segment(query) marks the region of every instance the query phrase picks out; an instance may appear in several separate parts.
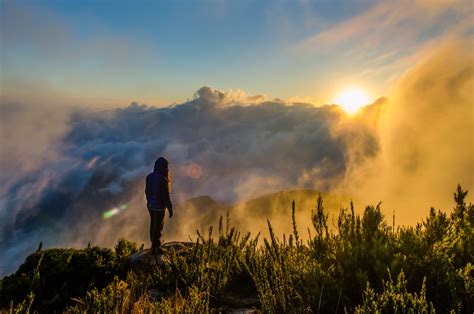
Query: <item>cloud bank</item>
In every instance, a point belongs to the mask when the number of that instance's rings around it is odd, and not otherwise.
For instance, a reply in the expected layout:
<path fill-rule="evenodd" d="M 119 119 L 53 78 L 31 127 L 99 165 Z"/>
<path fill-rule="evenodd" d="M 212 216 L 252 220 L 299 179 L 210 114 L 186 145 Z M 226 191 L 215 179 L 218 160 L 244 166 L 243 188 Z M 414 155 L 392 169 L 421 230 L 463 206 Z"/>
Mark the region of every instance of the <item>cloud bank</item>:
<path fill-rule="evenodd" d="M 345 115 L 337 106 L 316 106 L 300 103 L 292 104 L 279 100 L 267 101 L 264 95 L 248 95 L 241 91 L 221 91 L 205 86 L 199 89 L 192 100 L 172 107 L 158 108 L 134 103 L 125 108 L 101 111 L 82 109 L 61 110 L 53 106 L 32 106 L 10 103 L 2 104 L 2 130 L 0 228 L 0 245 L 3 252 L 1 267 L 6 269 L 14 256 L 23 256 L 25 251 L 34 249 L 42 239 L 47 246 L 66 245 L 85 245 L 89 242 L 105 245 L 113 244 L 119 235 L 145 241 L 147 214 L 143 192 L 145 175 L 151 171 L 155 159 L 163 154 L 171 161 L 173 199 L 176 203 L 200 195 L 210 195 L 219 201 L 232 202 L 249 199 L 266 193 L 284 189 L 305 188 L 327 191 L 344 176 L 349 152 L 369 159 L 377 154 L 378 144 L 375 134 L 362 121 L 344 125 Z M 104 222 L 101 217 L 103 211 L 123 205 L 128 205 L 121 215 Z M 363 138 L 355 149 L 350 142 L 357 137 Z"/>

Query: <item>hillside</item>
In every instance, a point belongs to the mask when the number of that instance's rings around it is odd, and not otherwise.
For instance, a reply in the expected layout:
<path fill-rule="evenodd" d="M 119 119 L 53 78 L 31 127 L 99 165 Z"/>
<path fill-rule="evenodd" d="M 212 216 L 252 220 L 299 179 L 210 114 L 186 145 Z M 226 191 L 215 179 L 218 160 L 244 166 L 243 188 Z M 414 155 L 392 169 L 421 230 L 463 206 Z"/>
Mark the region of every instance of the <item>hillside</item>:
<path fill-rule="evenodd" d="M 206 229 L 211 225 L 216 225 L 221 217 L 229 213 L 231 224 L 243 233 L 250 232 L 254 235 L 261 233 L 268 238 L 267 218 L 272 223 L 278 235 L 290 233 L 292 229 L 291 220 L 291 203 L 295 200 L 296 208 L 296 222 L 304 232 L 302 238 L 307 238 L 307 228 L 311 226 L 311 213 L 316 207 L 318 192 L 311 190 L 287 190 L 264 195 L 257 198 L 233 204 L 228 204 L 217 202 L 209 196 L 202 196 L 191 199 L 177 205 L 173 219 L 166 227 L 165 234 L 168 238 L 187 239 L 190 232 L 188 226 L 194 226 L 194 230 L 201 229 Z M 340 208 L 349 206 L 349 200 L 339 196 L 324 194 L 325 208 L 330 217 L 330 221 L 338 215 Z M 191 236 L 196 235 L 192 232 Z"/>
<path fill-rule="evenodd" d="M 367 206 L 361 214 L 350 210 L 340 211 L 335 229 L 329 228 L 329 220 L 321 198 L 312 216 L 311 238 L 304 242 L 300 237 L 301 228 L 291 218 L 287 222 L 292 230 L 284 239 L 274 233 L 272 225 L 267 226 L 269 237 L 247 236 L 223 222 L 215 225 L 213 233 L 203 232 L 194 243 L 167 243 L 164 247 L 165 253 L 155 258 L 134 243 L 121 239 L 114 248 L 89 247 L 82 249 L 39 249 L 28 257 L 15 274 L 0 279 L 0 312 L 7 311 L 19 313 L 35 311 L 47 313 L 56 312 L 81 313 L 177 312 L 222 313 L 244 308 L 248 311 L 276 313 L 302 312 L 341 313 L 347 312 L 366 313 L 409 313 L 447 312 L 470 313 L 474 310 L 474 205 L 465 203 L 467 192 L 459 187 L 454 196 L 454 207 L 449 214 L 432 208 L 427 217 L 415 227 L 392 228 L 385 219 L 379 206 Z M 235 212 L 249 208 L 270 207 L 293 197 L 313 198 L 313 191 L 285 191 L 249 201 L 244 209 L 233 205 L 221 205 L 207 196 L 187 201 L 187 211 L 196 210 L 207 219 L 213 219 L 223 208 Z M 130 262 L 141 256 L 153 262 L 138 269 L 130 266 Z M 276 210 L 271 212 L 274 217 L 285 214 Z"/>

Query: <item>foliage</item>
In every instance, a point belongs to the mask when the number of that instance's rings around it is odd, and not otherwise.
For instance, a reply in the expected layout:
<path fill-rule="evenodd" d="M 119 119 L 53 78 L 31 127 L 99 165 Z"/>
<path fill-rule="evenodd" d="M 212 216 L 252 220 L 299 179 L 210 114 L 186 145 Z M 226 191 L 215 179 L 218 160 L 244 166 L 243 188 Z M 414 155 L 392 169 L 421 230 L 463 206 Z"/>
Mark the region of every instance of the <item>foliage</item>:
<path fill-rule="evenodd" d="M 432 303 L 428 303 L 426 299 L 426 290 L 425 281 L 423 281 L 422 287 L 420 293 L 412 293 L 408 292 L 406 287 L 407 283 L 403 271 L 399 275 L 396 283 L 395 284 L 392 279 L 385 283 L 383 292 L 377 293 L 368 285 L 364 293 L 364 301 L 361 306 L 357 306 L 355 312 L 358 313 L 428 313 L 435 313 Z"/>
<path fill-rule="evenodd" d="M 20 267 L 17 272 L 2 279 L 0 285 L 0 307 L 6 307 L 11 303 L 16 304 L 20 303 L 31 293 L 34 297 L 32 303 L 32 308 L 42 311 L 54 311 L 63 309 L 70 303 L 70 298 L 85 295 L 87 291 L 96 288 L 101 289 L 107 286 L 124 268 L 124 256 L 137 251 L 135 244 L 120 238 L 115 251 L 107 248 L 91 247 L 83 249 L 52 249 L 44 250 L 40 249 L 26 258 L 25 262 Z"/>
<path fill-rule="evenodd" d="M 361 216 L 355 212 L 353 205 L 340 211 L 335 232 L 328 229 L 328 218 L 321 196 L 312 211 L 313 235 L 306 243 L 302 241 L 295 220 L 295 203 L 291 208 L 293 232 L 288 238 L 278 239 L 269 220 L 270 237 L 259 242 L 259 236 L 242 235 L 229 225 L 229 215 L 224 223 L 222 217 L 215 235 L 212 227 L 206 232 L 198 232 L 197 241 L 187 248 L 168 251 L 166 263 L 145 276 L 125 271 L 126 257 L 140 250 L 135 244 L 121 238 L 114 251 L 95 247 L 81 250 L 67 249 L 40 250 L 30 255 L 17 272 L 0 280 L 0 307 L 15 312 L 41 311 L 96 312 L 203 312 L 229 307 L 254 307 L 270 313 L 335 312 L 418 313 L 447 312 L 472 313 L 474 309 L 474 205 L 465 203 L 467 192 L 459 187 L 454 195 L 455 207 L 450 214 L 431 209 L 427 218 L 416 226 L 396 228 L 387 224 L 381 210 L 381 204 L 366 207 Z"/>

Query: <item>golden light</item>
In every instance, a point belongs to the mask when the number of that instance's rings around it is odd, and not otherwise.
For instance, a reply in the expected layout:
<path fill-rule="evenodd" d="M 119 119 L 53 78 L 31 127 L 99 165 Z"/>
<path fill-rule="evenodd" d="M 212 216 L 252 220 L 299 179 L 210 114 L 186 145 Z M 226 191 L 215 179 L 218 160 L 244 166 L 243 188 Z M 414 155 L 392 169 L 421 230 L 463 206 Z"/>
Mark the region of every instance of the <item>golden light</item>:
<path fill-rule="evenodd" d="M 367 93 L 363 90 L 359 88 L 354 87 L 352 88 L 348 88 L 344 90 L 335 98 L 333 102 L 338 105 L 342 107 L 344 111 L 345 111 L 349 114 L 353 114 L 359 110 L 362 107 L 370 103 L 370 98 Z"/>

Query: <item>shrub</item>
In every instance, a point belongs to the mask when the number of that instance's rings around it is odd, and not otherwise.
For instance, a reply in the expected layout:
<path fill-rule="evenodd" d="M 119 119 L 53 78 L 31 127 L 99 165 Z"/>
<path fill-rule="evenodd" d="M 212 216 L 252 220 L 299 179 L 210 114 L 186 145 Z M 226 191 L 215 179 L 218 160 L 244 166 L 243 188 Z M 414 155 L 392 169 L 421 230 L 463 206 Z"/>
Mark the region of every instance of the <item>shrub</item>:
<path fill-rule="evenodd" d="M 73 312 L 205 312 L 230 306 L 253 306 L 272 313 L 314 312 L 318 313 L 335 312 L 415 313 L 448 312 L 472 313 L 474 309 L 474 206 L 465 202 L 467 193 L 459 186 L 454 196 L 455 206 L 450 215 L 431 208 L 427 219 L 413 227 L 390 228 L 385 221 L 380 205 L 367 207 L 361 215 L 355 213 L 353 205 L 340 211 L 336 231 L 330 231 L 327 225 L 328 218 L 322 198 L 318 197 L 312 218 L 315 234 L 305 243 L 300 238 L 295 218 L 295 203 L 291 208 L 293 232 L 289 237 L 277 238 L 269 220 L 268 225 L 270 237 L 259 242 L 259 236 L 243 235 L 229 225 L 229 216 L 224 224 L 220 219 L 217 235 L 210 227 L 206 235 L 199 231 L 196 243 L 185 249 L 168 252 L 168 262 L 147 275 L 127 274 L 123 264 L 127 256 L 139 250 L 134 243 L 121 238 L 113 250 L 95 247 L 80 250 L 68 249 L 40 250 L 30 255 L 16 273 L 0 280 L 0 307 L 15 312 L 41 311 L 45 312 L 66 311 Z M 152 297 L 149 291 L 156 291 L 160 297 Z"/>

